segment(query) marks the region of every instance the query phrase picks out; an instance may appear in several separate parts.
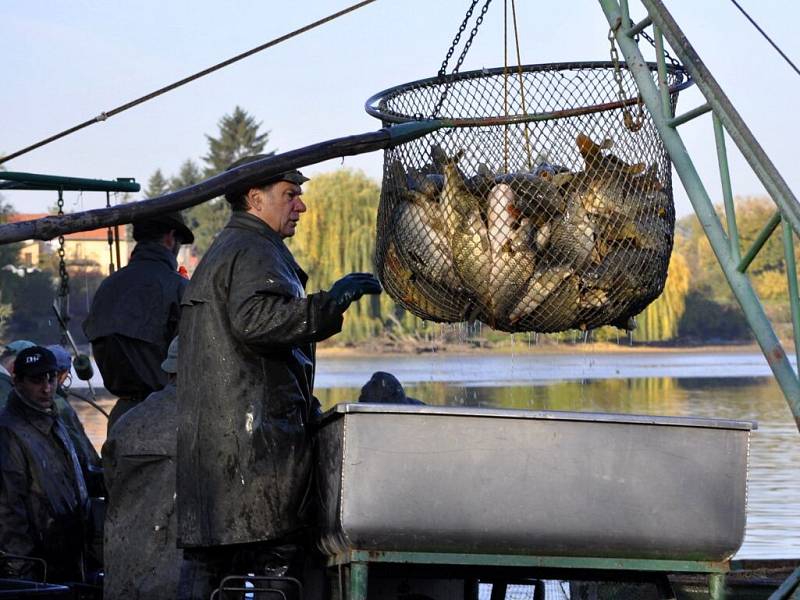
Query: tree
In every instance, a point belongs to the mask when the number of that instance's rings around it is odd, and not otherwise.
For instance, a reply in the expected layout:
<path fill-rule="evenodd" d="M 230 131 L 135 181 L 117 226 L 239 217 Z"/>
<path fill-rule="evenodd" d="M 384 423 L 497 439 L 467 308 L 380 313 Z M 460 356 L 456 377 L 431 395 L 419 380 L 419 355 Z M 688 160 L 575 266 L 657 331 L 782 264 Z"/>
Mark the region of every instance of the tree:
<path fill-rule="evenodd" d="M 170 191 L 170 183 L 164 176 L 161 169 L 157 169 L 151 176 L 148 181 L 147 187 L 144 193 L 147 198 L 152 198 L 163 195 Z"/>
<path fill-rule="evenodd" d="M 217 138 L 206 134 L 208 145 L 208 153 L 202 158 L 206 164 L 205 173 L 207 178 L 223 171 L 232 163 L 245 156 L 261 154 L 269 139 L 269 132 L 259 133 L 261 123 L 239 106 L 236 106 L 232 114 L 223 116 L 218 123 L 219 133 Z M 274 151 L 266 154 L 273 155 Z"/>
<path fill-rule="evenodd" d="M 678 251 L 673 251 L 670 260 L 667 279 L 662 295 L 646 308 L 638 319 L 636 338 L 641 341 L 665 341 L 675 339 L 678 334 L 678 326 L 685 310 L 685 302 L 689 289 L 689 269 L 685 259 Z"/>
<path fill-rule="evenodd" d="M 350 272 L 371 272 L 375 270 L 373 260 L 375 249 L 375 227 L 380 190 L 376 183 L 361 172 L 349 170 L 342 170 L 314 177 L 306 186 L 304 197 L 310 208 L 301 218 L 296 235 L 289 240 L 289 245 L 298 262 L 309 274 L 308 291 L 328 289 L 335 280 Z M 335 340 L 342 342 L 360 342 L 382 333 L 389 323 L 403 333 L 415 330 L 422 322 L 397 306 L 387 293 L 378 296 L 364 297 L 346 312 L 342 333 Z"/>
<path fill-rule="evenodd" d="M 170 178 L 169 191 L 175 191 L 198 183 L 202 181 L 203 177 L 197 164 L 192 159 L 186 159 L 181 166 L 178 175 Z"/>
<path fill-rule="evenodd" d="M 681 322 L 680 328 L 681 336 L 701 339 L 704 334 L 720 339 L 741 339 L 742 316 L 741 312 L 719 264 L 697 218 L 693 215 L 683 219 L 677 224 L 675 247 L 686 259 L 690 272 L 691 303 L 687 301 L 685 318 Z M 779 228 L 771 235 L 749 267 L 747 271 L 763 305 L 778 332 L 791 330 L 791 318 L 786 309 L 789 303 L 785 261 L 782 236 Z M 775 211 L 775 204 L 767 197 L 736 197 L 735 204 L 741 254 L 750 248 Z M 717 214 L 723 224 L 727 224 L 722 207 L 717 207 Z M 800 255 L 800 248 L 795 247 L 796 260 Z M 725 329 L 725 322 L 730 323 L 730 328 Z"/>
<path fill-rule="evenodd" d="M 34 271 L 20 276 L 8 271 L 0 271 L 0 287 L 4 294 L 8 291 L 12 306 L 12 313 L 6 324 L 6 329 L 5 333 L 9 339 L 31 339 L 41 344 L 57 343 L 60 338 L 60 332 L 52 313 L 52 303 L 55 296 L 55 286 L 52 274 L 46 271 Z"/>
<path fill-rule="evenodd" d="M 204 177 L 210 177 L 223 171 L 232 163 L 242 157 L 262 153 L 269 137 L 269 132 L 259 133 L 261 123 L 237 105 L 232 114 L 223 116 L 218 123 L 218 136 L 205 135 L 208 142 L 208 152 L 203 158 L 205 165 L 203 171 Z M 187 220 L 195 235 L 195 249 L 201 255 L 207 250 L 217 233 L 224 227 L 230 216 L 230 206 L 221 198 L 217 198 L 187 210 Z M 173 179 L 173 190 L 199 182 L 202 178 L 196 165 L 191 161 L 185 161 L 179 176 Z M 174 186 L 180 182 L 179 188 Z"/>
<path fill-rule="evenodd" d="M 19 251 L 22 245 L 18 243 L 12 243 L 14 244 L 0 245 L 0 268 L 9 264 L 15 264 L 17 263 Z M 0 196 L 0 224 L 7 223 L 10 217 L 14 212 L 13 207 L 4 200 L 2 196 Z"/>

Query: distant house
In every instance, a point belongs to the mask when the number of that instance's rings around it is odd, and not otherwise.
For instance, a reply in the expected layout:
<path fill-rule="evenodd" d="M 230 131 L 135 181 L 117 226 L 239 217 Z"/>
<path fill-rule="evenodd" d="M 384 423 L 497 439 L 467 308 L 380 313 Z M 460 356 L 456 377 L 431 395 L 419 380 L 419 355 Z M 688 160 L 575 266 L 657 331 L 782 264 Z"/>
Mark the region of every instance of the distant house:
<path fill-rule="evenodd" d="M 105 275 L 109 275 L 109 264 L 112 259 L 110 252 L 108 228 L 72 233 L 65 236 L 64 250 L 67 267 L 81 268 L 90 271 L 98 271 Z M 58 238 L 46 242 L 30 240 L 24 242 L 19 254 L 19 267 L 29 268 L 38 266 L 40 262 L 52 260 L 59 247 Z M 133 247 L 133 241 L 127 238 L 126 227 L 122 226 L 118 228 L 120 234 L 119 245 L 120 264 L 117 264 L 116 251 L 116 241 L 113 247 L 113 262 L 116 269 L 127 264 L 129 255 Z M 10 216 L 9 222 L 20 222 L 38 219 L 49 215 L 46 213 L 23 213 Z"/>
<path fill-rule="evenodd" d="M 66 235 L 64 247 L 67 267 L 99 272 L 107 276 L 109 272 L 109 262 L 113 259 L 115 270 L 125 266 L 135 245 L 135 241 L 127 237 L 127 226 L 119 226 L 119 264 L 117 264 L 117 242 L 113 243 L 113 255 L 110 255 L 108 228 L 104 228 L 74 233 Z M 38 267 L 42 261 L 51 261 L 56 254 L 59 246 L 57 238 L 46 242 L 30 240 L 24 242 L 19 254 L 19 263 L 14 266 L 28 269 Z M 199 261 L 193 246 L 182 246 L 178 258 L 179 264 L 185 266 L 191 274 Z M 32 220 L 50 216 L 46 213 L 24 213 L 10 216 L 8 221 L 12 223 Z"/>

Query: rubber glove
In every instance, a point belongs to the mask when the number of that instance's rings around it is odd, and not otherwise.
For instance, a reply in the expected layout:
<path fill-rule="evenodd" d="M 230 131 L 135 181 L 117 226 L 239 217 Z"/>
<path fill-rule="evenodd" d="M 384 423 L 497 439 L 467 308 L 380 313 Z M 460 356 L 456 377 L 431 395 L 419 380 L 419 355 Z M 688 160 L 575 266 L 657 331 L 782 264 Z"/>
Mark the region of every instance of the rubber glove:
<path fill-rule="evenodd" d="M 335 282 L 329 291 L 335 302 L 343 309 L 347 309 L 351 303 L 357 300 L 366 294 L 379 294 L 382 290 L 380 283 L 376 277 L 370 273 L 350 273 Z"/>

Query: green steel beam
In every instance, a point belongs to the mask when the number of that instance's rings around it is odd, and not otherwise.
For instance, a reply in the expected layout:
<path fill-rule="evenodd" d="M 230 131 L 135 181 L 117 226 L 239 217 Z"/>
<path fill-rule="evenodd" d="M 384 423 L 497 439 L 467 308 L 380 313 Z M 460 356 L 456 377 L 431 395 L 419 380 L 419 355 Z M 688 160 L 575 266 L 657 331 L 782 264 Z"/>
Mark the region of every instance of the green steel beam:
<path fill-rule="evenodd" d="M 140 192 L 140 185 L 132 178 L 122 178 L 115 180 L 104 180 L 48 175 L 20 172 L 10 172 L 0 171 L 0 189 L 49 190 L 76 191 L 89 192 L 93 191 L 104 192 Z"/>
<path fill-rule="evenodd" d="M 365 562 L 352 562 L 349 567 L 350 573 L 349 590 L 350 592 L 347 597 L 348 600 L 367 600 L 368 584 L 368 564 Z"/>
<path fill-rule="evenodd" d="M 676 127 L 705 114 L 712 110 L 711 105 L 706 103 L 693 109 L 681 115 L 668 120 L 667 122 L 672 128 Z"/>
<path fill-rule="evenodd" d="M 761 231 L 752 245 L 737 266 L 737 270 L 742 274 L 746 271 L 759 252 L 780 223 L 782 218 L 780 211 L 776 211 Z"/>
<path fill-rule="evenodd" d="M 800 204 L 778 171 L 701 59 L 689 42 L 661 0 L 641 0 L 654 24 L 661 30 L 672 48 L 693 79 L 695 84 L 702 93 L 722 122 L 727 133 L 739 149 L 772 198 L 790 222 L 795 231 L 800 232 Z"/>
<path fill-rule="evenodd" d="M 727 231 L 730 242 L 731 253 L 734 257 L 741 258 L 740 242 L 733 199 L 725 141 L 724 129 L 718 117 L 713 115 L 713 121 L 723 195 L 727 224 Z"/>
<path fill-rule="evenodd" d="M 782 224 L 785 260 L 785 267 L 786 267 L 793 328 L 793 337 L 795 345 L 797 364 L 800 365 L 800 297 L 798 294 L 798 282 L 794 246 L 794 233 L 788 221 L 784 219 Z"/>
<path fill-rule="evenodd" d="M 708 589 L 710 600 L 725 600 L 726 597 L 725 582 L 724 574 L 714 573 L 709 575 Z"/>
<path fill-rule="evenodd" d="M 414 552 L 373 551 L 351 550 L 328 559 L 328 566 L 351 564 L 383 563 L 406 564 L 436 564 L 443 565 L 539 568 L 661 572 L 672 573 L 723 573 L 729 571 L 730 562 L 655 559 L 551 556 L 472 554 Z"/>
<path fill-rule="evenodd" d="M 652 21 L 649 16 L 648 16 L 630 28 L 625 32 L 628 37 L 633 37 L 639 34 L 652 24 Z"/>
<path fill-rule="evenodd" d="M 654 36 L 657 58 L 657 67 L 659 87 L 663 111 L 662 112 L 665 118 L 669 119 L 673 117 L 668 84 L 665 54 L 663 40 L 663 36 L 660 30 L 654 26 Z"/>
<path fill-rule="evenodd" d="M 598 0 L 615 35 L 617 42 L 673 163 L 732 290 L 740 304 L 766 359 L 782 390 L 800 431 L 800 382 L 747 276 L 737 270 L 737 258 L 731 254 L 729 242 L 709 196 L 679 134 L 663 115 L 664 108 L 650 70 L 636 42 L 624 34 L 622 11 L 617 0 Z M 720 90 L 714 96 L 713 103 L 705 91 L 709 86 L 704 86 L 703 91 L 730 136 L 759 169 L 758 176 L 769 181 L 768 189 L 780 206 L 796 231 L 800 231 L 800 206 L 753 138 L 743 134 L 743 130 L 750 134 L 740 119 L 731 118 L 728 108 L 729 103 Z M 692 76 L 705 81 L 707 71 L 685 37 L 675 40 L 676 26 L 659 0 L 642 0 L 654 22 L 664 33 L 673 48 L 678 51 L 677 45 L 681 45 L 680 56 Z"/>

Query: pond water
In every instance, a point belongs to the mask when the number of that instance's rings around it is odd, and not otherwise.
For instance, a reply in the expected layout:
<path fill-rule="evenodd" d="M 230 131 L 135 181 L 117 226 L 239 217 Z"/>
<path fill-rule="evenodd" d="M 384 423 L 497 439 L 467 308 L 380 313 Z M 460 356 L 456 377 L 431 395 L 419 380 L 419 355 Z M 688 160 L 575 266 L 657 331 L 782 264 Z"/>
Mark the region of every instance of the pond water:
<path fill-rule="evenodd" d="M 447 405 L 535 410 L 566 410 L 705 417 L 757 421 L 758 425 L 751 438 L 746 537 L 737 558 L 800 557 L 800 437 L 789 409 L 761 354 L 749 353 L 605 353 L 585 352 L 578 354 L 465 355 L 433 354 L 404 357 L 344 358 L 320 358 L 315 393 L 326 409 L 340 402 L 356 402 L 360 388 L 376 370 L 394 373 L 406 388 L 407 394 L 433 405 Z M 99 446 L 105 438 L 105 418 L 86 404 L 75 405 L 94 443 Z M 110 407 L 113 402 L 104 399 L 103 406 Z"/>

